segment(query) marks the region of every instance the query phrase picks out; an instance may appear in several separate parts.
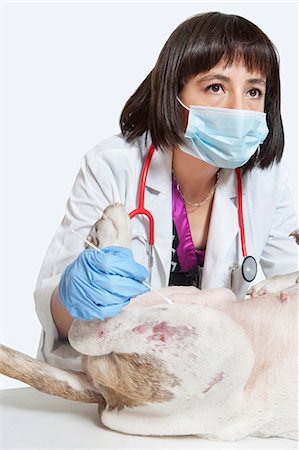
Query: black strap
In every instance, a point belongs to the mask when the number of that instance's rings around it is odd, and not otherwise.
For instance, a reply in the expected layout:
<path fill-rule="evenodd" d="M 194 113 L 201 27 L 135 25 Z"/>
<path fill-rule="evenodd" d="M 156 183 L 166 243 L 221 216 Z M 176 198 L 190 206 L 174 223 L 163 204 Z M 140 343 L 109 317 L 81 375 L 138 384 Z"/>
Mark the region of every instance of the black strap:
<path fill-rule="evenodd" d="M 176 250 L 179 242 L 177 233 L 175 225 L 173 220 L 173 238 L 172 253 L 172 257 L 171 266 L 172 266 L 169 279 L 169 286 L 195 286 L 199 288 L 201 287 L 202 272 L 203 268 L 198 265 L 189 271 L 185 272 L 181 271 L 180 265 Z"/>
<path fill-rule="evenodd" d="M 203 268 L 200 266 L 196 266 L 195 268 L 187 272 L 171 272 L 170 275 L 169 282 L 169 286 L 196 286 L 197 288 L 201 288 L 202 270 Z"/>

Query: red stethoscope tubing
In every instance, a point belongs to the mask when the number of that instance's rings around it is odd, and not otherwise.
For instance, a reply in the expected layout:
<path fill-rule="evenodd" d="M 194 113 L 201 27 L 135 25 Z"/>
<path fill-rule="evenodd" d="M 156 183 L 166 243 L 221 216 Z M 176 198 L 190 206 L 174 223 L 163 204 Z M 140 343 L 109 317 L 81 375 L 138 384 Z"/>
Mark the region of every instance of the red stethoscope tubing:
<path fill-rule="evenodd" d="M 240 168 L 235 169 L 235 170 L 237 177 L 237 183 L 238 189 L 237 187 L 238 197 L 238 218 L 239 222 L 240 238 L 241 242 L 242 252 L 244 259 L 247 255 L 247 251 L 245 237 L 245 230 L 243 216 L 242 190 L 242 180 Z"/>
<path fill-rule="evenodd" d="M 140 180 L 138 198 L 138 204 L 137 208 L 129 213 L 130 220 L 134 217 L 139 214 L 147 216 L 149 220 L 149 245 L 152 246 L 154 245 L 154 220 L 152 214 L 148 210 L 144 208 L 144 197 L 146 181 L 149 168 L 153 154 L 155 150 L 155 146 L 151 145 L 148 152 L 144 163 L 142 169 Z"/>
<path fill-rule="evenodd" d="M 149 168 L 153 154 L 155 150 L 155 146 L 151 145 L 148 152 L 144 163 L 142 169 L 139 186 L 138 200 L 138 204 L 137 208 L 129 213 L 130 220 L 134 217 L 139 214 L 147 216 L 149 220 L 149 243 L 152 247 L 154 244 L 154 219 L 152 215 L 148 210 L 144 208 L 144 198 L 146 181 Z M 240 233 L 240 237 L 243 257 L 245 258 L 247 255 L 247 251 L 245 237 L 245 230 L 243 216 L 242 189 L 242 179 L 241 175 L 240 168 L 238 168 L 234 171 L 236 171 L 237 179 L 238 201 L 238 217 Z"/>

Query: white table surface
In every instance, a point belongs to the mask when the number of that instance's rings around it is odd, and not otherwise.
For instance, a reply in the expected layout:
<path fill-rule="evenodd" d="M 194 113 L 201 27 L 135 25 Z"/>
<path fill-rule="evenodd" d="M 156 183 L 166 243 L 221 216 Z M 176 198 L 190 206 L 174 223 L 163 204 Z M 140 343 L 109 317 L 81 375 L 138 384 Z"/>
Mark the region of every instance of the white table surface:
<path fill-rule="evenodd" d="M 195 436 L 177 437 L 148 437 L 127 435 L 107 429 L 101 424 L 95 404 L 85 404 L 61 399 L 41 393 L 31 388 L 1 390 L 1 449 L 86 449 L 157 449 L 241 449 L 298 449 L 298 443 L 294 441 L 276 438 L 262 439 L 252 437 L 236 442 L 219 442 L 203 440 Z"/>

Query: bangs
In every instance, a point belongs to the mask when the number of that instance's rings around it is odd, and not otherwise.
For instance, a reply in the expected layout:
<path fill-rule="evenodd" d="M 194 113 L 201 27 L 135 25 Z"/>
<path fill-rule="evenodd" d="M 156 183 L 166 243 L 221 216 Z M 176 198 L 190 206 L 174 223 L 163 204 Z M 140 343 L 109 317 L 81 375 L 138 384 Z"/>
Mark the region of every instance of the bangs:
<path fill-rule="evenodd" d="M 185 47 L 184 52 L 180 61 L 179 77 L 180 90 L 190 77 L 193 77 L 199 73 L 209 71 L 221 61 L 223 61 L 224 67 L 231 66 L 234 62 L 243 63 L 249 72 L 257 72 L 267 79 L 271 75 L 272 71 L 277 64 L 277 53 L 274 46 L 269 44 L 269 39 L 257 26 L 243 18 L 236 16 L 213 13 L 207 17 L 201 28 L 191 26 L 185 35 L 188 42 L 185 42 Z"/>

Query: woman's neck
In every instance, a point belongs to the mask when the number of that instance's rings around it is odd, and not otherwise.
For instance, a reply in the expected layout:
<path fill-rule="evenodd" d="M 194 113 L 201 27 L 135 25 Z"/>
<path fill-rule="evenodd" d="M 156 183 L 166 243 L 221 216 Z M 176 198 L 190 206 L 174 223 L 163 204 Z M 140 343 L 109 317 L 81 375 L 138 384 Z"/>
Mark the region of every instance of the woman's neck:
<path fill-rule="evenodd" d="M 195 202 L 200 201 L 205 198 L 216 183 L 218 168 L 210 165 L 184 152 L 178 148 L 175 148 L 173 152 L 173 168 L 176 180 L 185 196 Z"/>

